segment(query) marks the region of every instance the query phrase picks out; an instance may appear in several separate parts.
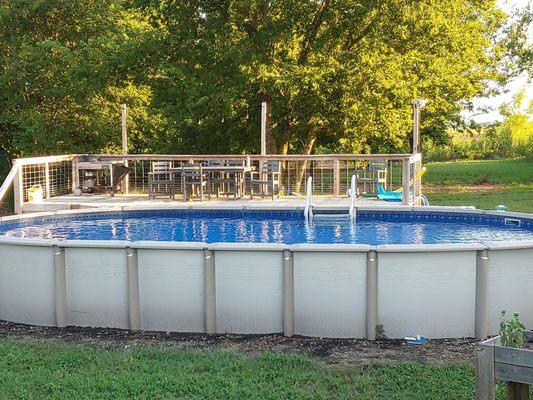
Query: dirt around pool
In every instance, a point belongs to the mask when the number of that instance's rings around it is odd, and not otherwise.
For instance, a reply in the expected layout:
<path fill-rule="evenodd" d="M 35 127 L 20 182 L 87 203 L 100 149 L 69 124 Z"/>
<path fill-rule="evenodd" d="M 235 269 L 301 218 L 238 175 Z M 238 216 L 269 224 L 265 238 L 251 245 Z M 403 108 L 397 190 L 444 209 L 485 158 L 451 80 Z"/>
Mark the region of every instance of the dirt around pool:
<path fill-rule="evenodd" d="M 278 353 L 300 353 L 319 358 L 328 363 L 344 363 L 354 365 L 400 361 L 410 361 L 427 362 L 432 361 L 473 363 L 476 340 L 471 338 L 431 340 L 423 345 L 411 345 L 402 340 L 390 340 L 372 341 L 357 339 L 341 339 L 313 338 L 297 336 L 289 338 L 279 334 L 259 335 L 219 335 L 188 334 L 169 332 L 151 332 L 141 331 L 135 332 L 119 329 L 69 327 L 61 329 L 12 323 L 0 320 L 0 338 L 48 339 L 71 343 L 81 343 L 98 345 L 108 348 L 121 348 L 137 346 L 174 346 L 180 348 L 213 349 L 228 349 L 242 354 L 257 355 L 266 351 Z"/>

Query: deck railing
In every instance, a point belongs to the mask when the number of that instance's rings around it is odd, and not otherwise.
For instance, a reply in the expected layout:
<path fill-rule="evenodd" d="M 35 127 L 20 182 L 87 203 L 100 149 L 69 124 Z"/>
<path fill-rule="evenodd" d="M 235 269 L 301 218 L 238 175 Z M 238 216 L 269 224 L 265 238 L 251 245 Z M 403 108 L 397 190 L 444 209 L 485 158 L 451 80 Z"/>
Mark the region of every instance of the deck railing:
<path fill-rule="evenodd" d="M 128 193 L 148 193 L 148 177 L 153 161 L 170 161 L 176 168 L 185 163 L 204 162 L 211 160 L 250 160 L 251 164 L 259 170 L 262 163 L 269 160 L 281 162 L 281 195 L 304 195 L 305 183 L 307 176 L 313 176 L 313 195 L 345 196 L 350 183 L 350 179 L 355 173 L 358 177 L 358 190 L 359 194 L 375 192 L 375 171 L 371 170 L 372 163 L 382 162 L 382 169 L 381 181 L 387 190 L 403 189 L 403 205 L 418 205 L 421 189 L 420 179 L 415 179 L 421 167 L 421 154 L 345 154 L 299 155 L 168 155 L 144 154 L 128 155 L 101 154 L 92 156 L 104 161 L 127 161 L 130 169 L 122 190 Z M 77 165 L 80 155 L 52 156 L 16 159 L 9 177 L 14 186 L 14 209 L 16 213 L 22 212 L 22 206 L 28 199 L 29 190 L 37 185 L 41 188 L 45 199 L 73 193 L 77 182 Z M 6 181 L 1 190 L 2 197 L 10 183 Z"/>

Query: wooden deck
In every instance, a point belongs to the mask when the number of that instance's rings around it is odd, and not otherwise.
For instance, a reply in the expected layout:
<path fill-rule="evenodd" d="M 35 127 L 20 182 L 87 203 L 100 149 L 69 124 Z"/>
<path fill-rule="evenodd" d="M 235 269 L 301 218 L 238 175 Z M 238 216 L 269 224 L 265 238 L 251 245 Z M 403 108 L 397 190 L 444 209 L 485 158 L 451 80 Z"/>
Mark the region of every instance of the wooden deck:
<path fill-rule="evenodd" d="M 68 195 L 55 197 L 38 202 L 24 202 L 22 213 L 45 212 L 74 209 L 122 207 L 129 206 L 156 207 L 165 207 L 174 208 L 195 206 L 195 207 L 218 208 L 243 208 L 265 208 L 263 207 L 282 209 L 305 206 L 305 197 L 283 197 L 273 201 L 269 198 L 255 198 L 251 201 L 249 198 L 235 199 L 223 197 L 215 198 L 202 202 L 198 200 L 185 202 L 180 199 L 173 200 L 166 198 L 149 199 L 146 194 L 116 195 L 112 197 L 108 195 L 95 195 L 85 194 L 81 196 Z M 329 208 L 349 208 L 349 197 L 334 197 L 318 196 L 313 198 L 313 206 Z M 397 202 L 387 202 L 372 198 L 357 198 L 357 206 L 402 206 Z"/>

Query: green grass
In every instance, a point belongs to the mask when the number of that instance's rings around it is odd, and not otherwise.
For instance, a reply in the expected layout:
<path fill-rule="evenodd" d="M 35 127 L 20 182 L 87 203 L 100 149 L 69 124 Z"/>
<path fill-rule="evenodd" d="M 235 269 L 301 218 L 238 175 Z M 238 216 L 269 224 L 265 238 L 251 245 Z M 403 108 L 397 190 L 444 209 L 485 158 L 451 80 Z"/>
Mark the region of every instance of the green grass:
<path fill-rule="evenodd" d="M 473 367 L 461 364 L 399 362 L 395 364 L 353 367 L 342 364 L 331 365 L 307 356 L 266 353 L 252 357 L 221 350 L 184 350 L 173 347 L 143 347 L 107 349 L 95 345 L 63 344 L 49 340 L 3 339 L 0 343 L 0 398 L 11 399 L 252 399 L 443 399 L 472 399 L 474 391 Z M 499 398 L 503 399 L 503 387 L 498 387 Z"/>
<path fill-rule="evenodd" d="M 425 164 L 427 171 L 423 178 L 424 183 L 433 184 L 533 184 L 533 162 L 523 159 L 506 159 L 502 160 L 463 161 L 441 162 L 431 163 Z"/>
<path fill-rule="evenodd" d="M 510 186 L 494 189 L 474 191 L 461 191 L 461 188 L 457 188 L 452 191 L 448 191 L 444 189 L 431 190 L 426 193 L 431 205 L 442 205 L 455 206 L 472 205 L 479 209 L 494 210 L 496 205 L 502 204 L 507 206 L 510 211 L 533 213 L 533 185 L 510 185 Z"/>
<path fill-rule="evenodd" d="M 510 211 L 529 212 L 533 213 L 533 162 L 521 159 L 514 159 L 510 160 L 462 161 L 431 163 L 426 164 L 427 172 L 422 179 L 426 187 L 424 191 L 432 205 L 448 205 L 452 206 L 471 205 L 481 209 L 494 210 L 496 205 L 505 204 Z"/>

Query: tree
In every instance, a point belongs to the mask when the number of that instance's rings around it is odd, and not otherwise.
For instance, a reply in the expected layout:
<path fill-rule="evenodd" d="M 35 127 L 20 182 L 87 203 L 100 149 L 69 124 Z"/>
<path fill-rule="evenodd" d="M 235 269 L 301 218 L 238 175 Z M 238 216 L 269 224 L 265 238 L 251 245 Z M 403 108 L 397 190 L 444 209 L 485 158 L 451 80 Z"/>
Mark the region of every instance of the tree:
<path fill-rule="evenodd" d="M 0 110 L 0 149 L 9 156 L 114 150 L 120 147 L 120 102 L 127 102 L 133 109 L 130 129 L 134 134 L 134 146 L 140 151 L 149 142 L 145 137 L 158 122 L 146 118 L 146 108 L 151 102 L 151 89 L 136 74 L 142 67 L 142 58 L 139 54 L 140 38 L 149 35 L 152 29 L 144 17 L 121 1 L 105 0 L 89 0 L 81 2 L 72 0 L 52 2 L 37 0 L 1 0 L 0 5 L 0 99 L 2 106 Z"/>
<path fill-rule="evenodd" d="M 411 101 L 418 96 L 429 100 L 423 119 L 423 134 L 441 138 L 449 122 L 456 117 L 462 103 L 488 90 L 488 81 L 500 84 L 530 66 L 531 48 L 526 45 L 525 32 L 532 16 L 529 9 L 519 11 L 511 23 L 493 0 L 91 0 L 84 1 L 0 0 L 0 151 L 11 157 L 44 153 L 112 151 L 120 148 L 120 102 L 129 104 L 129 129 L 132 152 L 221 153 L 259 152 L 260 101 L 267 100 L 272 106 L 271 152 L 312 153 L 318 145 L 323 152 L 387 152 L 408 150 L 411 127 Z"/>
<path fill-rule="evenodd" d="M 501 155 L 506 156 L 522 156 L 533 157 L 533 100 L 528 103 L 527 108 L 524 109 L 525 95 L 525 91 L 523 88 L 509 104 L 501 105 L 500 112 L 504 117 L 503 122 L 497 127 L 496 134 L 498 149 Z"/>
<path fill-rule="evenodd" d="M 496 7 L 494 0 L 426 0 L 414 2 L 405 0 L 377 0 L 361 2 L 354 0 L 226 0 L 191 0 L 176 2 L 142 2 L 141 7 L 153 15 L 152 22 L 158 29 L 158 63 L 152 67 L 154 101 L 172 126 L 171 150 L 209 152 L 258 151 L 259 102 L 266 98 L 272 103 L 273 113 L 272 141 L 276 152 L 311 152 L 318 143 L 324 150 L 356 152 L 408 150 L 411 127 L 411 100 L 420 96 L 430 100 L 424 114 L 423 131 L 431 135 L 442 135 L 449 120 L 457 115 L 462 102 L 486 91 L 489 80 L 502 84 L 519 69 L 519 61 L 524 54 L 525 22 L 531 16 L 528 10 L 523 11 L 520 24 L 506 24 L 507 16 Z"/>

